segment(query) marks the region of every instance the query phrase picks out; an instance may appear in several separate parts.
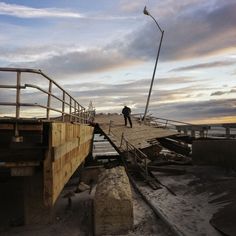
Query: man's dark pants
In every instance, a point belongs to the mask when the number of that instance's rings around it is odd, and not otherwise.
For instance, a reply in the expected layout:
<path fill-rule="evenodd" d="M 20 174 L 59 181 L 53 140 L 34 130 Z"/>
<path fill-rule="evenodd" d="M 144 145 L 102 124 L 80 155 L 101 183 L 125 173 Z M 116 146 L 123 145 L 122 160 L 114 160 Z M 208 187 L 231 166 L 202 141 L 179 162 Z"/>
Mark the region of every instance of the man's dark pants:
<path fill-rule="evenodd" d="M 126 127 L 127 123 L 127 118 L 129 121 L 130 126 L 132 129 L 132 122 L 130 116 L 124 116 L 125 124 Z"/>

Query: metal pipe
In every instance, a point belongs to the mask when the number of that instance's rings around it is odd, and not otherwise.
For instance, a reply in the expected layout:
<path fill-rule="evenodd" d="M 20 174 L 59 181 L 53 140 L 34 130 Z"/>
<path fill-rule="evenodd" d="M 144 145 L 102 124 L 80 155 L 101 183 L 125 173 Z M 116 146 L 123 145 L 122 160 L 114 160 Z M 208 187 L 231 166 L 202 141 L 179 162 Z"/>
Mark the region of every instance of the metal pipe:
<path fill-rule="evenodd" d="M 65 116 L 64 116 L 63 112 L 64 114 L 65 108 L 65 93 L 63 90 L 63 97 L 62 101 L 63 99 L 62 106 L 62 121 L 64 121 Z"/>
<path fill-rule="evenodd" d="M 71 117 L 72 111 L 72 106 L 71 108 L 72 104 L 72 97 L 70 97 L 70 103 L 69 112 L 70 116 L 69 119 L 71 123 L 72 119 L 72 115 Z"/>
<path fill-rule="evenodd" d="M 47 114 L 46 115 L 48 121 L 50 118 L 50 109 L 49 108 L 51 104 L 51 97 L 52 85 L 52 81 L 50 80 L 49 82 L 48 95 L 47 108 L 48 106 L 47 110 Z"/>
<path fill-rule="evenodd" d="M 20 91 L 21 87 L 20 89 L 21 85 L 21 72 L 17 72 L 17 77 L 16 92 L 16 119 L 19 119 L 20 115 Z"/>
<path fill-rule="evenodd" d="M 84 123 L 88 117 L 84 107 L 82 106 L 63 89 L 55 82 L 46 75 L 39 70 L 30 69 L 22 68 L 1 68 L 0 66 L 0 71 L 7 72 L 17 72 L 16 85 L 0 85 L 0 89 L 16 89 L 16 97 L 15 102 L 0 102 L 0 106 L 15 106 L 15 114 L 16 122 L 20 117 L 20 108 L 23 106 L 27 106 L 44 108 L 46 111 L 46 119 L 49 120 L 50 118 L 50 110 L 58 112 L 62 114 L 62 121 L 65 115 L 69 115 L 70 120 L 75 120 L 79 119 Z M 47 106 L 36 103 L 21 103 L 21 89 L 27 89 L 27 87 L 31 87 L 36 89 L 46 94 L 47 94 Z M 36 85 L 28 84 L 21 85 L 21 72 L 27 73 L 31 73 L 38 74 L 42 76 L 49 81 L 48 90 L 46 90 Z M 53 97 L 62 103 L 60 110 L 51 107 L 51 100 Z M 52 86 L 55 86 L 64 93 L 62 99 L 55 94 L 52 93 Z M 69 107 L 69 113 L 65 112 L 67 104 Z M 70 101 L 66 103 L 66 95 L 68 95 Z M 16 125 L 16 135 L 18 135 L 17 124 Z"/>

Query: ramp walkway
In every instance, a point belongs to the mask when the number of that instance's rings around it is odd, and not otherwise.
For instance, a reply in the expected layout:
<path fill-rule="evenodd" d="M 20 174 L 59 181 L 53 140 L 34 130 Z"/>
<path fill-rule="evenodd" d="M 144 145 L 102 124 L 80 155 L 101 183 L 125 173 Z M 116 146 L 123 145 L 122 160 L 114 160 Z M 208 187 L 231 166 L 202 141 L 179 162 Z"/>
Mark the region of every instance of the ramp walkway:
<path fill-rule="evenodd" d="M 152 146 L 155 139 L 159 138 L 166 137 L 178 134 L 178 132 L 174 130 L 159 127 L 150 125 L 142 123 L 137 117 L 132 117 L 133 128 L 128 127 L 124 125 L 124 119 L 122 115 L 114 114 L 110 115 L 96 115 L 95 122 L 99 124 L 99 126 L 106 135 L 110 137 L 111 140 L 117 148 L 123 151 L 124 147 L 122 147 L 122 140 L 124 139 L 134 146 L 135 148 L 139 149 L 143 149 Z"/>

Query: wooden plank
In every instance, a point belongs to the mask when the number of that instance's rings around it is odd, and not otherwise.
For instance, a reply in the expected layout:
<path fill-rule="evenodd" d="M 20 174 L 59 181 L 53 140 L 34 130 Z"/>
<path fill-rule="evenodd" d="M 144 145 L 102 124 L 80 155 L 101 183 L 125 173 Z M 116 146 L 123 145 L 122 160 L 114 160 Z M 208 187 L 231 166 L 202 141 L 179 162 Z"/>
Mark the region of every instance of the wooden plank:
<path fill-rule="evenodd" d="M 13 130 L 14 129 L 14 125 L 12 124 L 0 124 L 0 130 Z"/>
<path fill-rule="evenodd" d="M 40 162 L 38 161 L 25 161 L 23 162 L 2 162 L 0 163 L 0 167 L 10 168 L 19 167 L 30 167 L 39 166 L 40 164 Z"/>
<path fill-rule="evenodd" d="M 157 128 L 143 124 L 140 125 L 138 121 L 136 119 L 132 119 L 133 124 L 133 128 L 131 128 L 124 126 L 124 121 L 123 116 L 119 115 L 99 115 L 95 117 L 96 121 L 105 134 L 113 141 L 114 145 L 116 145 L 118 149 L 119 148 L 121 140 L 122 134 L 123 134 L 126 140 L 137 148 L 146 148 L 153 145 L 148 142 L 151 139 L 163 137 L 167 137 L 172 135 L 177 134 L 177 132 L 169 129 L 159 128 Z M 110 133 L 109 135 L 109 132 L 110 120 L 111 122 Z"/>
<path fill-rule="evenodd" d="M 52 201 L 54 204 L 64 186 L 74 172 L 84 160 L 87 156 L 89 152 L 91 143 L 91 139 L 93 132 L 93 128 L 82 125 L 67 123 L 65 125 L 65 134 L 65 140 L 63 144 L 60 137 L 60 142 L 58 136 L 61 136 L 56 132 L 54 132 L 55 138 L 54 145 L 58 145 L 53 148 L 53 160 L 52 164 L 53 186 L 53 192 Z M 58 128 L 61 129 L 61 127 L 55 126 L 54 129 Z M 85 141 L 88 139 L 87 143 Z M 83 140 L 83 142 L 80 141 Z"/>
<path fill-rule="evenodd" d="M 53 160 L 55 160 L 62 157 L 63 156 L 67 153 L 74 149 L 75 148 L 79 146 L 79 140 L 80 139 L 76 138 L 74 140 L 66 142 L 63 144 L 62 144 L 59 146 L 53 148 Z"/>
<path fill-rule="evenodd" d="M 43 125 L 41 124 L 19 124 L 18 127 L 20 131 L 42 131 L 43 129 Z"/>
<path fill-rule="evenodd" d="M 186 173 L 186 169 L 184 168 L 177 168 L 180 166 L 175 166 L 171 167 L 173 166 L 164 167 L 160 166 L 161 167 L 157 166 L 148 166 L 148 169 L 152 171 L 165 172 L 175 174 L 184 174 Z"/>
<path fill-rule="evenodd" d="M 34 167 L 13 167 L 15 168 L 11 168 L 11 176 L 33 176 L 35 168 L 34 170 Z"/>
<path fill-rule="evenodd" d="M 43 129 L 43 128 L 42 124 L 18 124 L 18 130 L 21 131 L 42 131 Z M 0 130 L 14 130 L 15 125 L 11 123 L 9 124 L 3 123 L 5 124 L 0 124 Z"/>
<path fill-rule="evenodd" d="M 51 207 L 53 204 L 52 196 L 53 192 L 53 183 L 52 158 L 52 139 L 53 131 L 55 132 L 52 125 L 50 125 L 48 134 L 47 134 L 49 137 L 49 141 L 48 148 L 45 153 L 45 158 L 43 164 L 43 191 L 44 205 L 48 207 Z"/>
<path fill-rule="evenodd" d="M 65 123 L 53 122 L 50 126 L 50 135 L 51 135 L 49 147 L 44 163 L 44 181 L 44 185 L 45 204 L 49 204 L 53 205 L 56 201 L 58 197 L 64 186 L 75 171 L 88 155 L 90 149 L 92 134 L 93 136 L 93 128 L 83 125 L 69 123 Z"/>

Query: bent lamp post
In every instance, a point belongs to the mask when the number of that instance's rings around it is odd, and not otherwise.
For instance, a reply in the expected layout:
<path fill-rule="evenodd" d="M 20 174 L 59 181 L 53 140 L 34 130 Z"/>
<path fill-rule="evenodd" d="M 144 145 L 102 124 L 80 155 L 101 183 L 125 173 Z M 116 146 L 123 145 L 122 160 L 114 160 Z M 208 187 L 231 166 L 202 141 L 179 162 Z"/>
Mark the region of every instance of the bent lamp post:
<path fill-rule="evenodd" d="M 162 41 L 164 34 L 164 30 L 162 30 L 155 18 L 149 13 L 149 10 L 148 12 L 145 5 L 143 12 L 144 14 L 149 16 L 153 19 L 161 33 L 161 37 L 157 53 L 154 69 L 152 78 L 149 90 L 149 92 L 146 104 L 144 115 L 143 117 L 143 121 L 145 121 L 146 116 L 148 109 L 150 99 L 153 85 L 154 80 L 155 76 L 156 69 L 159 57 Z"/>

